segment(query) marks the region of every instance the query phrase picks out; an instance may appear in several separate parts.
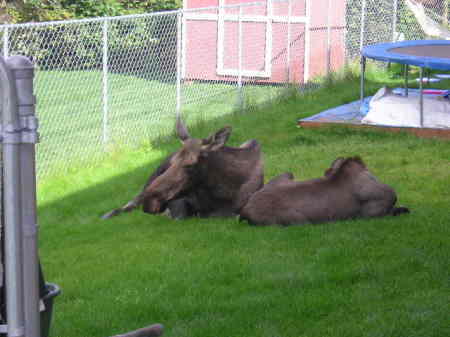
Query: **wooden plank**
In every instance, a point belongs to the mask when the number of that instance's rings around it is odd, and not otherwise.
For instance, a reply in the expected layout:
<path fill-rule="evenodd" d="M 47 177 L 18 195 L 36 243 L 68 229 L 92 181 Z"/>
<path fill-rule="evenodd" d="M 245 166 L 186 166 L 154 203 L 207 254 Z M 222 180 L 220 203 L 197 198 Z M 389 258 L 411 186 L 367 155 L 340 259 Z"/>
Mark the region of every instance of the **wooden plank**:
<path fill-rule="evenodd" d="M 311 129 L 324 127 L 331 126 L 338 126 L 354 128 L 361 128 L 379 130 L 396 133 L 401 132 L 407 132 L 415 135 L 421 138 L 435 138 L 439 139 L 450 140 L 450 129 L 423 128 L 396 127 L 379 126 L 363 124 L 351 124 L 339 123 L 325 122 L 303 121 L 299 121 L 298 126 L 305 128 L 311 128 Z"/>

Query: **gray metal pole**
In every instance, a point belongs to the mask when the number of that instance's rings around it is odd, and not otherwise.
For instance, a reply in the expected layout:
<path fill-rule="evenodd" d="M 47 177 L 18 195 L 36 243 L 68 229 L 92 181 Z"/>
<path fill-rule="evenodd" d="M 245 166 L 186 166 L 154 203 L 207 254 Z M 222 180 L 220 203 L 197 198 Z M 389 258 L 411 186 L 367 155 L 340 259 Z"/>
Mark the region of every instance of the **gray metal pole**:
<path fill-rule="evenodd" d="M 238 104 L 240 109 L 243 110 L 244 106 L 243 89 L 242 78 L 243 58 L 243 26 L 242 17 L 243 7 L 241 6 L 239 7 L 238 24 Z"/>
<path fill-rule="evenodd" d="M 3 57 L 6 58 L 9 56 L 9 31 L 8 27 L 4 27 L 3 30 Z"/>
<path fill-rule="evenodd" d="M 305 28 L 304 51 L 304 65 L 303 84 L 305 85 L 309 81 L 310 75 L 310 68 L 311 52 L 312 48 L 311 43 L 312 39 L 311 38 L 311 21 L 312 23 L 311 16 L 312 18 L 311 11 L 312 13 L 311 6 L 312 8 L 311 0 L 305 0 L 305 13 L 306 19 Z"/>
<path fill-rule="evenodd" d="M 102 90 L 103 120 L 103 133 L 102 131 L 103 144 L 107 144 L 109 139 L 108 124 L 108 112 L 109 108 L 108 103 L 108 47 L 108 18 L 103 22 L 102 31 L 103 48 L 102 65 Z"/>
<path fill-rule="evenodd" d="M 182 77 L 183 73 L 182 66 L 182 51 L 183 45 L 182 47 L 183 31 L 182 33 L 183 25 L 182 26 L 183 13 L 180 9 L 177 14 L 177 63 L 176 86 L 176 115 L 177 119 L 181 116 L 182 100 Z"/>
<path fill-rule="evenodd" d="M 419 86 L 420 90 L 420 126 L 423 127 L 423 111 L 424 109 L 423 104 L 424 106 L 423 97 L 423 69 L 424 68 L 420 67 L 420 82 Z"/>
<path fill-rule="evenodd" d="M 365 57 L 361 55 L 361 70 L 360 81 L 361 79 L 360 86 L 360 106 L 364 105 L 363 104 L 364 99 L 365 79 L 366 59 L 366 57 Z"/>
<path fill-rule="evenodd" d="M 291 26 L 292 6 L 292 0 L 288 0 L 288 12 L 287 33 L 287 41 L 286 52 L 287 56 L 286 65 L 286 73 L 287 71 L 286 78 L 286 84 L 289 85 L 290 83 L 290 73 L 291 53 Z"/>
<path fill-rule="evenodd" d="M 404 82 L 405 92 L 405 96 L 408 97 L 409 93 L 408 83 L 409 71 L 409 66 L 410 65 L 406 64 L 404 66 Z"/>
<path fill-rule="evenodd" d="M 19 159 L 20 159 L 20 176 L 22 225 L 23 245 L 24 308 L 25 320 L 25 335 L 28 337 L 40 337 L 39 290 L 39 272 L 38 249 L 38 232 L 36 210 L 36 181 L 35 158 L 35 145 L 38 141 L 37 129 L 38 125 L 35 115 L 35 98 L 33 94 L 33 88 L 34 68 L 32 64 L 26 57 L 20 56 L 15 56 L 7 59 L 7 64 L 15 81 L 16 89 L 18 94 L 17 109 L 22 129 Z"/>
<path fill-rule="evenodd" d="M 362 50 L 364 46 L 365 25 L 366 11 L 366 0 L 362 0 L 361 14 L 360 29 L 360 50 Z"/>
<path fill-rule="evenodd" d="M 2 103 L 2 145 L 4 164 L 4 200 L 7 200 L 4 206 L 5 248 L 5 269 L 7 326 L 8 324 L 7 337 L 25 337 L 24 297 L 23 280 L 23 259 L 21 217 L 20 182 L 20 164 L 19 160 L 20 142 L 20 122 L 18 118 L 17 93 L 11 72 L 3 58 L 0 58 L 0 80 Z"/>
<path fill-rule="evenodd" d="M 331 12 L 332 4 L 331 0 L 328 0 L 327 19 L 327 75 L 329 76 L 331 72 Z"/>
<path fill-rule="evenodd" d="M 392 42 L 395 42 L 395 35 L 397 28 L 397 24 L 398 6 L 398 0 L 394 0 L 393 3 L 393 17 L 392 34 Z"/>

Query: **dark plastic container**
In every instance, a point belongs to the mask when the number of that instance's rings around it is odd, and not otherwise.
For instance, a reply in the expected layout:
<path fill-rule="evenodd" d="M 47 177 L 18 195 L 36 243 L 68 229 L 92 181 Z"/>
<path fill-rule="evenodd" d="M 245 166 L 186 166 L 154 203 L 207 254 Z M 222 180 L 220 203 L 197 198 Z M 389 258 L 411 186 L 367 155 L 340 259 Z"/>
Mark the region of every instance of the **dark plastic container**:
<path fill-rule="evenodd" d="M 43 302 L 45 306 L 45 310 L 41 311 L 40 314 L 41 337 L 49 337 L 51 323 L 52 319 L 54 300 L 55 297 L 60 294 L 61 291 L 59 287 L 55 284 L 50 283 L 46 283 L 44 288 L 43 286 L 41 292 L 44 295 L 40 297 Z M 0 337 L 6 337 L 6 334 L 0 333 Z"/>
<path fill-rule="evenodd" d="M 57 295 L 59 295 L 61 291 L 58 285 L 51 283 L 46 283 L 45 289 L 46 291 L 45 295 L 42 298 L 45 306 L 45 310 L 40 312 L 41 337 L 49 337 L 53 311 L 54 299 Z"/>

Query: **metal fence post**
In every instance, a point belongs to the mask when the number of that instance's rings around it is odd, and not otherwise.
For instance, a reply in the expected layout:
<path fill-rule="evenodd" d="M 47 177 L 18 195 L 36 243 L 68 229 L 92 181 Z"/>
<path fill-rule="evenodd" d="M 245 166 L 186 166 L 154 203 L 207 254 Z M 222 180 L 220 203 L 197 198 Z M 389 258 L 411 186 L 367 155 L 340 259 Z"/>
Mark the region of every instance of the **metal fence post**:
<path fill-rule="evenodd" d="M 327 76 L 329 76 L 331 72 L 331 6 L 331 0 L 328 0 L 327 20 Z"/>
<path fill-rule="evenodd" d="M 398 0 L 394 0 L 393 3 L 393 17 L 392 34 L 392 41 L 395 42 L 396 38 L 397 21 L 398 9 Z"/>
<path fill-rule="evenodd" d="M 408 83 L 409 77 L 409 66 L 410 65 L 406 64 L 404 66 L 404 80 L 405 96 L 408 97 L 409 95 Z"/>
<path fill-rule="evenodd" d="M 288 27 L 287 28 L 287 61 L 286 59 L 287 67 L 287 79 L 286 84 L 290 85 L 289 84 L 290 80 L 290 73 L 291 53 L 291 26 L 292 6 L 292 0 L 288 0 L 288 18 L 287 23 Z"/>
<path fill-rule="evenodd" d="M 362 50 L 364 46 L 365 28 L 366 10 L 366 0 L 362 0 L 361 14 L 360 29 L 360 50 Z"/>
<path fill-rule="evenodd" d="M 4 163 L 3 177 L 4 189 L 4 200 L 9 200 L 4 205 L 4 216 L 5 238 L 4 244 L 5 258 L 5 278 L 7 322 L 8 324 L 7 331 L 9 337 L 22 337 L 25 333 L 23 274 L 23 261 L 20 188 L 20 167 L 19 154 L 20 132 L 20 122 L 17 115 L 17 93 L 13 77 L 6 62 L 0 57 L 0 94 L 2 98 L 1 116 L 2 118 L 2 147 Z"/>
<path fill-rule="evenodd" d="M 444 5 L 443 11 L 442 24 L 443 24 L 448 26 L 449 22 L 448 13 L 449 15 L 449 2 L 444 0 L 443 7 Z"/>
<path fill-rule="evenodd" d="M 177 120 L 181 116 L 182 102 L 182 89 L 181 91 L 183 73 L 182 64 L 182 51 L 183 47 L 182 43 L 183 35 L 182 28 L 183 30 L 183 13 L 180 9 L 177 14 L 177 58 L 176 65 L 177 63 L 176 76 L 176 114 Z"/>
<path fill-rule="evenodd" d="M 3 47 L 2 49 L 3 53 L 3 57 L 6 59 L 9 55 L 9 30 L 7 26 L 6 25 L 3 29 Z"/>
<path fill-rule="evenodd" d="M 243 50 L 243 32 L 242 15 L 243 7 L 241 6 L 239 7 L 238 24 L 238 105 L 241 110 L 244 108 L 243 85 L 242 80 Z"/>
<path fill-rule="evenodd" d="M 365 83 L 365 78 L 366 62 L 366 58 L 365 56 L 361 56 L 361 61 L 360 59 L 361 65 L 361 70 L 360 81 L 360 106 L 361 108 L 364 102 Z"/>
<path fill-rule="evenodd" d="M 33 88 L 34 68 L 32 64 L 26 57 L 20 56 L 13 56 L 6 61 L 10 69 L 15 82 L 17 93 L 17 110 L 21 128 L 21 136 L 19 148 L 20 172 L 20 180 L 21 220 L 22 224 L 24 296 L 25 336 L 40 336 L 39 293 L 39 272 L 38 249 L 38 231 L 36 211 L 36 180 L 35 145 L 38 141 L 38 135 L 37 131 L 38 125 L 35 115 L 35 98 L 33 94 Z"/>
<path fill-rule="evenodd" d="M 419 79 L 420 79 L 419 83 L 420 97 L 419 95 L 420 113 L 420 127 L 423 127 L 424 118 L 423 113 L 424 107 L 423 90 L 423 67 L 419 67 Z"/>
<path fill-rule="evenodd" d="M 109 20 L 105 19 L 103 22 L 102 29 L 103 52 L 102 55 L 102 94 L 103 116 L 103 123 L 102 134 L 103 144 L 107 144 L 109 139 L 108 120 L 108 109 L 109 111 L 108 102 L 108 42 L 108 24 Z"/>
<path fill-rule="evenodd" d="M 305 31 L 305 46 L 304 51 L 305 49 L 304 66 L 304 84 L 306 84 L 309 80 L 310 55 L 311 45 L 311 0 L 305 0 L 305 14 L 306 18 Z"/>

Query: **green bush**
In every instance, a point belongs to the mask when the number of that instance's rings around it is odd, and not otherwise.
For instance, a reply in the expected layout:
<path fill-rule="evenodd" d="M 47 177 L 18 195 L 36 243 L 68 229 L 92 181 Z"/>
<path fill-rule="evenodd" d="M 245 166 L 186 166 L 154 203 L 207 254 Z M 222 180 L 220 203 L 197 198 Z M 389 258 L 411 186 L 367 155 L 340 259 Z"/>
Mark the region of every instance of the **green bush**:
<path fill-rule="evenodd" d="M 85 22 L 80 24 L 72 24 L 16 28 L 11 32 L 10 54 L 20 54 L 30 57 L 41 70 L 88 70 L 101 69 L 103 60 L 103 40 L 102 22 Z M 176 16 L 158 16 L 144 19 L 122 20 L 113 20 L 108 23 L 108 68 L 115 72 L 130 72 L 130 64 L 140 62 L 139 72 L 150 74 L 160 72 L 158 66 L 164 66 L 164 72 L 174 71 L 176 58 Z"/>
<path fill-rule="evenodd" d="M 151 12 L 169 10 L 177 9 L 182 7 L 182 0 L 154 0 L 134 1 L 130 1 L 122 0 L 121 2 L 126 10 L 131 11 L 138 11 Z"/>
<path fill-rule="evenodd" d="M 7 3 L 9 15 L 12 17 L 13 23 L 34 22 L 52 21 L 70 19 L 75 19 L 106 16 L 116 16 L 130 14 L 169 10 L 180 8 L 182 4 L 182 0 L 148 0 L 140 1 L 112 0 L 14 0 Z"/>
<path fill-rule="evenodd" d="M 71 24 L 12 28 L 10 35 L 10 53 L 27 55 L 42 69 L 78 70 L 97 69 L 102 68 L 103 44 L 103 22 L 84 22 L 77 24 Z M 176 15 L 141 18 L 114 20 L 108 21 L 108 52 L 109 68 L 116 72 L 130 72 L 130 60 L 138 60 L 141 64 L 139 71 L 151 77 L 156 73 L 163 72 L 158 68 L 163 66 L 165 73 L 174 71 L 176 46 Z M 110 0 L 99 1 L 87 0 L 61 0 L 57 1 L 28 1 L 24 4 L 11 7 L 9 11 L 16 21 L 81 18 L 90 16 L 117 15 L 143 12 L 147 9 L 167 9 L 175 6 L 178 1 L 135 1 L 128 4 L 124 1 Z"/>

